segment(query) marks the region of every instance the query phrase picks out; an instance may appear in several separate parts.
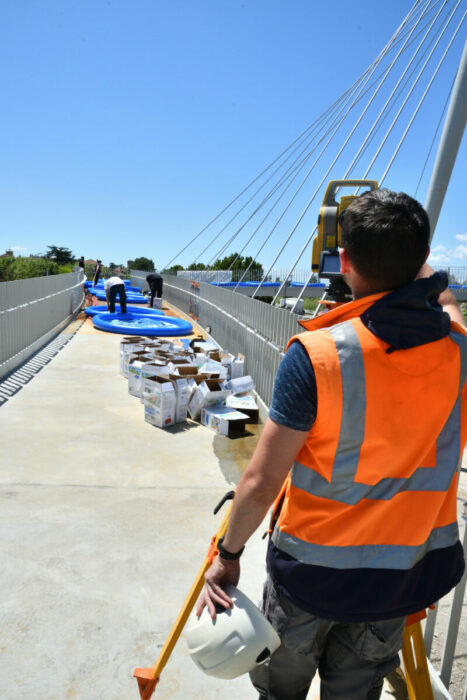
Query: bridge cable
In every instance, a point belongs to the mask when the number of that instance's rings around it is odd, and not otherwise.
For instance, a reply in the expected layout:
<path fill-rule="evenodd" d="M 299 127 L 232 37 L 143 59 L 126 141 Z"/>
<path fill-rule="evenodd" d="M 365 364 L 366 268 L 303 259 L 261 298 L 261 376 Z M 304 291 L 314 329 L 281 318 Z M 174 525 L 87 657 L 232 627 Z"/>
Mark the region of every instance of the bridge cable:
<path fill-rule="evenodd" d="M 428 92 L 455 38 L 461 27 L 467 12 L 465 12 L 449 43 L 418 104 L 403 135 L 400 140 L 389 162 L 383 175 L 379 180 L 379 184 L 382 184 L 399 151 Z M 433 52 L 441 39 L 459 6 L 461 0 L 459 0 L 438 37 L 437 41 L 411 89 L 412 92 Z M 403 107 L 406 104 L 408 97 L 407 97 L 397 115 L 386 135 L 383 142 L 380 146 L 372 161 L 368 167 L 362 179 L 365 179 L 376 158 L 380 151 Z M 291 311 L 295 308 L 304 291 L 304 288 L 296 303 Z M 303 248 L 300 256 L 296 262 L 299 260 L 304 251 Z M 307 284 L 311 278 L 312 275 L 309 276 Z"/>
<path fill-rule="evenodd" d="M 464 12 L 464 14 L 456 29 L 437 66 L 408 124 L 390 160 L 386 168 L 379 181 L 381 185 L 383 183 L 406 136 L 411 127 L 416 116 L 440 68 L 445 59 L 448 52 L 464 21 L 467 12 Z M 447 28 L 453 17 L 454 12 L 456 11 L 462 0 L 458 0 L 455 8 L 448 21 L 443 29 L 435 46 L 436 46 Z M 434 51 L 432 50 L 427 61 L 428 61 Z M 419 76 L 417 76 L 416 82 L 418 82 Z"/>
<path fill-rule="evenodd" d="M 323 153 L 325 149 L 324 148 L 320 155 L 308 173 L 305 179 L 300 186 L 299 190 L 296 192 L 279 219 L 273 229 L 270 233 L 253 260 L 251 262 L 240 279 L 235 288 L 236 290 L 238 288 L 238 284 L 242 281 L 251 267 L 255 260 L 279 222 L 291 204 L 293 200 L 298 193 L 301 188 L 314 167 L 320 158 Z M 250 216 L 248 220 L 243 224 L 221 248 L 212 259 L 209 264 L 217 257 L 223 253 L 228 247 L 238 234 L 244 227 L 252 217 Z M 256 234 L 259 229 L 269 215 L 272 210 L 271 208 L 268 213 L 263 219 L 261 223 L 253 233 L 250 238 L 244 246 L 242 252 Z M 345 118 L 351 110 L 358 102 L 362 97 L 361 93 L 363 93 L 361 89 L 358 97 L 354 99 L 354 101 L 350 108 L 344 117 Z M 235 263 L 238 258 L 238 253 L 229 267 L 229 271 Z M 430 0 L 429 0 L 425 7 L 424 11 L 418 21 L 419 23 L 421 19 L 426 13 L 426 8 Z M 345 119 L 341 119 L 333 135 L 335 134 L 338 128 L 343 121 Z M 326 145 L 326 148 L 332 139 L 331 137 Z M 405 51 L 406 45 L 408 42 L 406 41 L 403 48 Z M 373 65 L 373 71 L 376 66 L 374 62 Z M 273 207 L 274 208 L 279 200 L 277 200 Z M 409 35 L 413 34 L 413 28 Z M 381 54 L 382 58 L 384 54 L 384 50 Z M 266 202 L 269 197 L 264 200 Z M 437 0 L 437 5 L 440 0 Z M 257 211 L 255 209 L 254 215 Z M 206 247 L 203 252 L 205 253 Z M 367 90 L 363 94 L 366 94 Z M 279 199 L 283 196 L 283 193 Z M 368 83 L 368 77 L 367 80 Z"/>
<path fill-rule="evenodd" d="M 326 115 L 349 91 L 353 89 L 373 66 L 375 64 L 379 62 L 380 56 L 386 49 L 390 50 L 394 47 L 390 45 L 395 43 L 398 36 L 414 14 L 421 0 L 416 2 L 379 56 L 373 62 L 370 66 L 354 84 L 352 87 L 345 91 L 341 97 L 316 120 L 308 127 L 265 168 L 228 204 L 195 236 L 161 269 L 167 269 L 174 260 L 178 257 L 196 240 L 256 182 L 295 144 L 305 137 L 308 131 L 310 131 L 316 123 L 323 119 Z"/>
<path fill-rule="evenodd" d="M 309 126 L 295 139 L 268 165 L 233 199 L 200 231 L 165 265 L 163 269 L 165 269 L 177 258 L 218 219 L 244 194 L 278 161 L 296 144 L 301 140 L 305 141 L 308 132 L 328 115 L 328 114 L 353 87 L 353 86 L 347 90 Z M 361 75 L 354 84 L 358 84 L 362 77 Z M 363 75 L 370 69 L 366 69 Z"/>
<path fill-rule="evenodd" d="M 327 177 L 344 150 L 381 88 L 389 74 L 392 70 L 402 50 L 400 50 L 388 67 L 383 73 L 383 77 L 352 128 L 346 139 L 325 173 L 319 184 L 293 228 L 268 271 L 252 296 L 254 297 L 275 263 L 280 256 L 301 222 Z M 309 243 L 314 236 L 316 230 L 316 226 L 313 231 L 292 267 L 289 274 L 294 270 Z M 286 283 L 287 279 L 286 277 L 270 304 L 274 304 Z"/>
<path fill-rule="evenodd" d="M 455 81 L 455 76 L 449 90 L 434 134 L 428 153 L 427 157 L 423 166 L 420 177 L 417 184 L 413 197 L 416 199 L 417 194 L 427 165 L 434 145 L 449 102 L 451 96 Z"/>
<path fill-rule="evenodd" d="M 397 82 L 379 113 L 377 118 L 374 123 L 346 171 L 343 179 L 346 179 L 360 158 L 365 146 L 368 145 L 370 137 L 374 134 L 381 124 L 383 115 L 411 65 L 415 59 L 439 16 L 447 1 L 445 1 L 431 22 L 427 30 Z M 288 274 L 286 279 L 290 276 L 314 235 L 317 229 L 316 226 Z M 298 296 L 294 306 L 290 309 L 293 312 L 304 293 L 313 276 L 312 270 L 306 282 Z M 366 178 L 370 169 L 382 147 L 381 144 L 376 155 L 367 169 L 362 179 Z M 420 76 L 433 52 L 439 42 L 439 37 L 438 40 L 433 48 L 431 53 L 418 77 Z M 386 135 L 384 140 L 386 140 L 394 125 L 397 119 L 397 115 Z M 281 290 L 281 288 L 273 301 L 274 303 Z M 452 13 L 448 20 L 448 24 L 452 17 Z M 458 8 L 455 7 L 453 13 Z M 413 89 L 416 83 L 412 87 L 412 91 Z M 408 98 L 404 102 L 405 105 Z"/>
<path fill-rule="evenodd" d="M 302 160 L 299 166 L 295 170 L 295 174 L 279 197 L 276 200 L 274 204 L 263 219 L 242 250 L 243 251 L 280 200 L 296 178 L 318 146 L 333 128 L 334 131 L 326 146 L 328 145 L 345 117 L 353 107 L 353 102 L 350 108 L 336 126 L 336 118 L 316 145 Z M 253 213 L 244 223 L 222 247 L 208 263 L 208 267 L 214 259 L 220 256 L 256 213 L 259 209 L 278 189 L 284 183 L 280 180 L 278 184 Z M 288 206 L 289 206 L 311 173 L 325 149 L 323 149 L 308 172 L 305 178 L 299 188 L 294 195 Z M 238 253 L 230 268 L 234 265 L 239 256 Z M 341 113 L 345 108 L 345 104 L 341 109 Z"/>
<path fill-rule="evenodd" d="M 439 16 L 449 0 L 445 1 L 435 16 L 416 49 L 409 62 L 404 69 L 380 112 L 375 122 L 380 122 L 382 115 L 386 110 L 394 95 L 399 87 L 435 24 Z M 350 171 L 347 171 L 346 176 L 349 174 L 359 160 L 361 155 L 375 129 L 373 127 L 368 133 L 359 149 Z M 363 178 L 364 180 L 374 162 L 374 160 L 367 169 Z M 397 119 L 396 117 L 387 133 L 386 138 L 389 134 Z M 431 55 L 431 53 L 419 74 L 421 75 Z M 433 46 L 432 51 L 434 51 L 439 40 L 439 38 L 437 43 Z M 436 36 L 431 41 L 436 41 Z M 412 91 L 416 84 L 413 84 Z M 404 103 L 404 105 L 407 101 L 408 97 Z M 423 61 L 423 54 L 421 59 Z"/>
<path fill-rule="evenodd" d="M 229 266 L 228 270 L 230 271 L 234 266 L 237 260 L 242 256 L 244 251 L 248 246 L 279 201 L 285 193 L 285 190 L 276 201 L 258 226 L 250 236 L 239 252 L 235 257 Z M 245 224 L 243 224 L 229 240 L 223 246 L 213 259 L 220 256 L 228 247 L 235 238 L 237 234 L 241 231 Z M 256 260 L 260 251 L 259 251 L 244 271 L 237 284 L 234 291 L 238 288 L 239 284 L 243 281 L 249 271 Z M 356 102 L 359 102 L 365 94 L 369 91 L 371 86 L 375 84 L 378 81 L 376 79 L 365 92 L 357 98 Z M 378 125 L 373 131 L 370 141 L 374 139 L 374 134 L 380 129 L 382 124 L 380 122 Z M 415 39 L 412 39 L 404 49 L 404 51 L 412 44 Z M 269 235 L 260 250 L 263 248 L 270 236 Z M 383 124 L 387 117 L 386 115 L 385 115 L 384 119 L 380 120 Z M 422 32 L 418 32 L 414 37 L 418 37 Z M 359 154 L 357 161 L 362 157 Z M 290 182 L 286 189 L 290 188 Z M 439 0 L 435 3 L 435 4 L 439 4 Z M 402 80 L 402 76 L 399 82 Z M 393 93 L 396 89 L 395 87 Z M 294 177 L 295 180 L 296 175 Z"/>
<path fill-rule="evenodd" d="M 238 288 L 238 284 L 242 281 L 261 251 L 266 243 L 269 239 L 275 229 L 292 202 L 296 195 L 303 185 L 306 180 L 306 177 L 305 179 L 300 186 L 299 190 L 296 191 L 292 199 L 289 203 L 286 208 L 281 215 L 265 240 L 256 254 L 255 257 L 245 271 L 235 288 L 236 289 Z M 259 288 L 267 277 L 272 267 L 273 266 L 271 266 L 264 276 L 262 281 L 260 282 L 253 295 L 253 297 L 255 297 L 257 293 Z M 386 74 L 380 84 L 377 90 L 379 89 L 384 81 L 388 73 L 395 61 L 393 61 L 393 62 L 389 68 L 385 72 Z M 360 118 L 360 121 L 363 116 L 363 115 L 368 108 L 377 92 L 376 90 L 373 96 Z M 419 19 L 417 23 L 418 24 L 426 11 L 427 8 L 429 4 L 429 2 L 425 4 L 425 8 L 424 12 L 420 18 L 419 16 Z M 409 36 L 406 40 L 403 48 L 405 48 L 406 43 L 407 44 L 410 37 L 414 30 L 414 28 L 413 28 L 409 35 Z M 274 264 L 282 252 L 285 246 L 283 246 L 281 250 L 272 265 L 274 265 Z M 384 56 L 384 51 L 382 51 L 380 55 L 380 62 Z M 294 232 L 295 229 L 294 229 L 286 242 L 286 245 L 291 236 Z M 373 71 L 376 69 L 377 65 L 373 64 Z M 321 157 L 321 156 L 325 149 L 324 148 L 319 157 Z M 356 126 L 357 126 L 359 122 L 359 120 L 354 128 L 355 131 Z M 344 117 L 348 114 L 350 110 L 349 109 Z M 326 145 L 326 148 L 329 143 L 331 139 L 330 139 Z M 371 78 L 371 73 L 370 75 L 367 79 L 367 83 L 370 76 Z M 343 119 L 342 119 L 338 126 L 342 123 Z M 340 154 L 339 153 L 336 159 L 338 158 Z M 354 103 L 357 101 L 355 98 Z M 345 143 L 343 148 L 344 148 L 346 144 Z M 402 52 L 400 51 L 398 55 Z M 342 151 L 344 149 L 341 149 L 341 153 Z M 318 161 L 315 161 L 315 165 L 316 163 Z M 311 204 L 311 202 L 308 203 Z M 361 89 L 360 92 L 362 91 Z"/>

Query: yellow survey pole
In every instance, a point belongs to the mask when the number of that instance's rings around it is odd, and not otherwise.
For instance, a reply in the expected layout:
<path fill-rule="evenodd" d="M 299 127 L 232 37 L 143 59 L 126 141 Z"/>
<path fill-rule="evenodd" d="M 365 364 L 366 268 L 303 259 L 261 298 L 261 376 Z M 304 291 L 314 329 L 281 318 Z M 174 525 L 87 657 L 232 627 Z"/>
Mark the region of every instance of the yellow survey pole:
<path fill-rule="evenodd" d="M 184 603 L 155 664 L 153 668 L 136 668 L 133 675 L 137 679 L 141 700 L 149 700 L 153 694 L 162 672 L 169 659 L 190 614 L 202 590 L 204 583 L 204 575 L 218 553 L 217 546 L 218 541 L 226 532 L 232 505 L 231 503 L 216 533 L 212 540 L 207 554 Z M 233 498 L 235 492 L 231 491 L 223 498 L 214 511 L 215 514 L 225 501 Z"/>

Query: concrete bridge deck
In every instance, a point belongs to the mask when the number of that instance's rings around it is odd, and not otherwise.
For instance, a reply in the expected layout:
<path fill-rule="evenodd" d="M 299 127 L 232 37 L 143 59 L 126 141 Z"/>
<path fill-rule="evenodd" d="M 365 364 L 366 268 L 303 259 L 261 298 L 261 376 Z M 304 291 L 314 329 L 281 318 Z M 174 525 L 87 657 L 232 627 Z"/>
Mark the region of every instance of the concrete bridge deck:
<path fill-rule="evenodd" d="M 234 487 L 254 448 L 256 435 L 231 441 L 192 422 L 164 431 L 145 423 L 141 402 L 127 393 L 127 382 L 119 373 L 119 335 L 96 331 L 90 321 L 76 321 L 63 331 L 71 340 L 25 387 L 0 407 L 0 487 L 1 595 L 0 694 L 2 700 L 67 700 L 128 700 L 139 696 L 132 669 L 153 664 L 192 583 L 222 516 L 212 516 L 212 509 L 226 491 Z M 154 697 L 209 700 L 225 698 L 257 698 L 246 676 L 227 683 L 201 675 L 189 658 L 182 637 L 165 670 Z M 242 590 L 259 601 L 264 574 L 265 543 L 259 530 L 247 547 L 242 563 Z M 310 697 L 317 697 L 316 687 L 310 691 Z"/>

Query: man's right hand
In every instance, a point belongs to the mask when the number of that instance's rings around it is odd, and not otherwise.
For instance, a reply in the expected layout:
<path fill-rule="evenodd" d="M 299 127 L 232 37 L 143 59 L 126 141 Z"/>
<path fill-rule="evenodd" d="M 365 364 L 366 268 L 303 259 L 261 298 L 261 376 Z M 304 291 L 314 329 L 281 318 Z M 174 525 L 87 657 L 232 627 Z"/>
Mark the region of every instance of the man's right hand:
<path fill-rule="evenodd" d="M 237 586 L 240 575 L 240 569 L 239 560 L 225 560 L 217 556 L 210 567 L 205 574 L 205 585 L 198 601 L 195 614 L 199 617 L 206 605 L 212 619 L 216 618 L 216 604 L 220 604 L 227 609 L 231 608 L 233 604 L 232 600 L 223 589 L 223 586 L 229 584 Z"/>

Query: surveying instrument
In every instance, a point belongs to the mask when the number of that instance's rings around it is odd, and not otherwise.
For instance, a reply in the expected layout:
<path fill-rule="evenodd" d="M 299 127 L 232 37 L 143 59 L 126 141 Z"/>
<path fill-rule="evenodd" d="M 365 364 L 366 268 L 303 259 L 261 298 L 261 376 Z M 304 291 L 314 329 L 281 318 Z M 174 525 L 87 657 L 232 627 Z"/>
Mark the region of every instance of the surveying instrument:
<path fill-rule="evenodd" d="M 338 250 L 341 245 L 342 219 L 346 209 L 359 195 L 342 195 L 339 202 L 337 198 L 338 191 L 342 188 L 357 188 L 366 187 L 369 191 L 378 189 L 378 183 L 373 180 L 356 180 L 333 180 L 328 183 L 318 218 L 318 233 L 313 242 L 312 255 L 312 272 L 327 280 L 327 285 L 321 303 L 325 300 L 337 303 L 344 303 L 351 300 L 351 290 L 340 275 L 340 263 Z"/>

